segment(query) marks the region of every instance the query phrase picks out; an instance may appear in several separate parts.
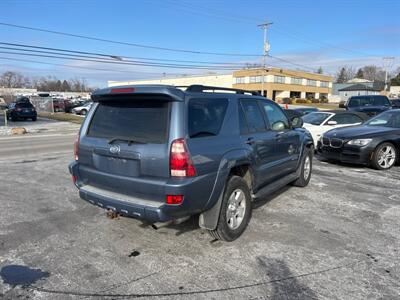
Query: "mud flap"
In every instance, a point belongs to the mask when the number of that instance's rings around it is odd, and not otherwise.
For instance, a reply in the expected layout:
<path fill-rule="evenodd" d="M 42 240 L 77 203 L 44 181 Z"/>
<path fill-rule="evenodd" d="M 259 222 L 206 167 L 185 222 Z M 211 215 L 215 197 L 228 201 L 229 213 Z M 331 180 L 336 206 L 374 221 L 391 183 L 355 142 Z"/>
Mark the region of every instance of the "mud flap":
<path fill-rule="evenodd" d="M 224 194 L 225 189 L 225 185 L 217 201 L 212 208 L 200 214 L 199 219 L 199 226 L 204 229 L 211 230 L 212 230 L 216 229 L 219 219 L 220 211 Z"/>

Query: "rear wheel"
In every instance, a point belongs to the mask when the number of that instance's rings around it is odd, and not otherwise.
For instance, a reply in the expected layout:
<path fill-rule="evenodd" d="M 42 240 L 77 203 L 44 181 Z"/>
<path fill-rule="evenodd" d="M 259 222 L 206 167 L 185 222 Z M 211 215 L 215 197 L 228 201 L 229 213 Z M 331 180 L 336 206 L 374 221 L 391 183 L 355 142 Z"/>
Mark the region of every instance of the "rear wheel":
<path fill-rule="evenodd" d="M 300 167 L 301 169 L 300 173 L 300 177 L 295 181 L 293 183 L 294 186 L 303 187 L 307 186 L 311 178 L 312 166 L 313 152 L 313 148 L 307 148 L 305 151 Z"/>
<path fill-rule="evenodd" d="M 375 149 L 374 154 L 371 160 L 371 164 L 373 168 L 380 170 L 384 170 L 389 169 L 396 163 L 397 156 L 397 152 L 395 146 L 391 143 L 386 142 L 388 143 L 383 143 L 381 144 Z"/>
<path fill-rule="evenodd" d="M 36 121 L 37 119 L 37 117 L 32 117 L 32 121 Z"/>
<path fill-rule="evenodd" d="M 246 182 L 242 177 L 237 176 L 233 176 L 228 180 L 223 197 L 217 228 L 209 231 L 210 235 L 215 238 L 226 241 L 232 241 L 238 238 L 243 233 L 247 226 L 252 214 L 250 190 Z"/>

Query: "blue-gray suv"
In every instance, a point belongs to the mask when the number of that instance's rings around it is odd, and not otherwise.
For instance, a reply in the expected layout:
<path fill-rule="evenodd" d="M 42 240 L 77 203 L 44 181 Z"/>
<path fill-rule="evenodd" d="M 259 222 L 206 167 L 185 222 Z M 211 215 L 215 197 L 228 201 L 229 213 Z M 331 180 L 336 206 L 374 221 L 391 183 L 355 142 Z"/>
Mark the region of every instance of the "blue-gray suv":
<path fill-rule="evenodd" d="M 194 215 L 199 215 L 199 226 L 208 230 L 213 237 L 227 241 L 233 241 L 243 233 L 251 217 L 253 201 L 277 190 L 288 184 L 305 187 L 311 178 L 313 147 L 312 137 L 302 126 L 302 121 L 298 118 L 289 119 L 279 105 L 255 93 L 240 90 L 196 85 L 181 87 L 161 85 L 138 85 L 107 88 L 95 91 L 92 96 L 94 104 L 86 116 L 75 145 L 75 160 L 68 167 L 81 198 L 93 204 L 122 215 L 140 219 L 150 224 L 162 222 L 178 222 Z"/>

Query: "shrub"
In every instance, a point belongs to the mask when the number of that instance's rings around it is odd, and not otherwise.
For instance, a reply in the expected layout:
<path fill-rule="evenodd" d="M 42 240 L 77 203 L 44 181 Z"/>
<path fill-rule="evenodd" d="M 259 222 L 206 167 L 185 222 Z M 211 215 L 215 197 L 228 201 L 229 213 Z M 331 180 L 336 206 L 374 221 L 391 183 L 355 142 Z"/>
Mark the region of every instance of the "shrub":
<path fill-rule="evenodd" d="M 307 102 L 307 100 L 306 99 L 298 98 L 297 100 L 296 98 L 296 103 L 302 104 L 306 104 Z"/>
<path fill-rule="evenodd" d="M 282 101 L 283 104 L 292 104 L 293 102 L 291 98 L 283 98 Z"/>
<path fill-rule="evenodd" d="M 311 99 L 312 103 L 320 103 L 320 100 L 318 99 Z"/>

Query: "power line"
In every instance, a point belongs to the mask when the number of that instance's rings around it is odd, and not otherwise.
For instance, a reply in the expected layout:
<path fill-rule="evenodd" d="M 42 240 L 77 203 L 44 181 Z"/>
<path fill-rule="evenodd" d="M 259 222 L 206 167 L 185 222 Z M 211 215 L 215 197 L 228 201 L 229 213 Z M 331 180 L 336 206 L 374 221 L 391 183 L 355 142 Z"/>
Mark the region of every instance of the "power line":
<path fill-rule="evenodd" d="M 48 33 L 66 36 L 84 39 L 97 41 L 123 45 L 149 49 L 164 51 L 175 52 L 196 54 L 207 55 L 225 56 L 246 57 L 260 57 L 260 55 L 252 54 L 227 53 L 200 51 L 162 47 L 147 45 L 135 43 L 125 42 L 107 39 L 75 34 L 57 31 L 39 28 L 19 25 L 1 22 L 0 21 L 0 25 L 10 27 L 29 30 Z"/>

